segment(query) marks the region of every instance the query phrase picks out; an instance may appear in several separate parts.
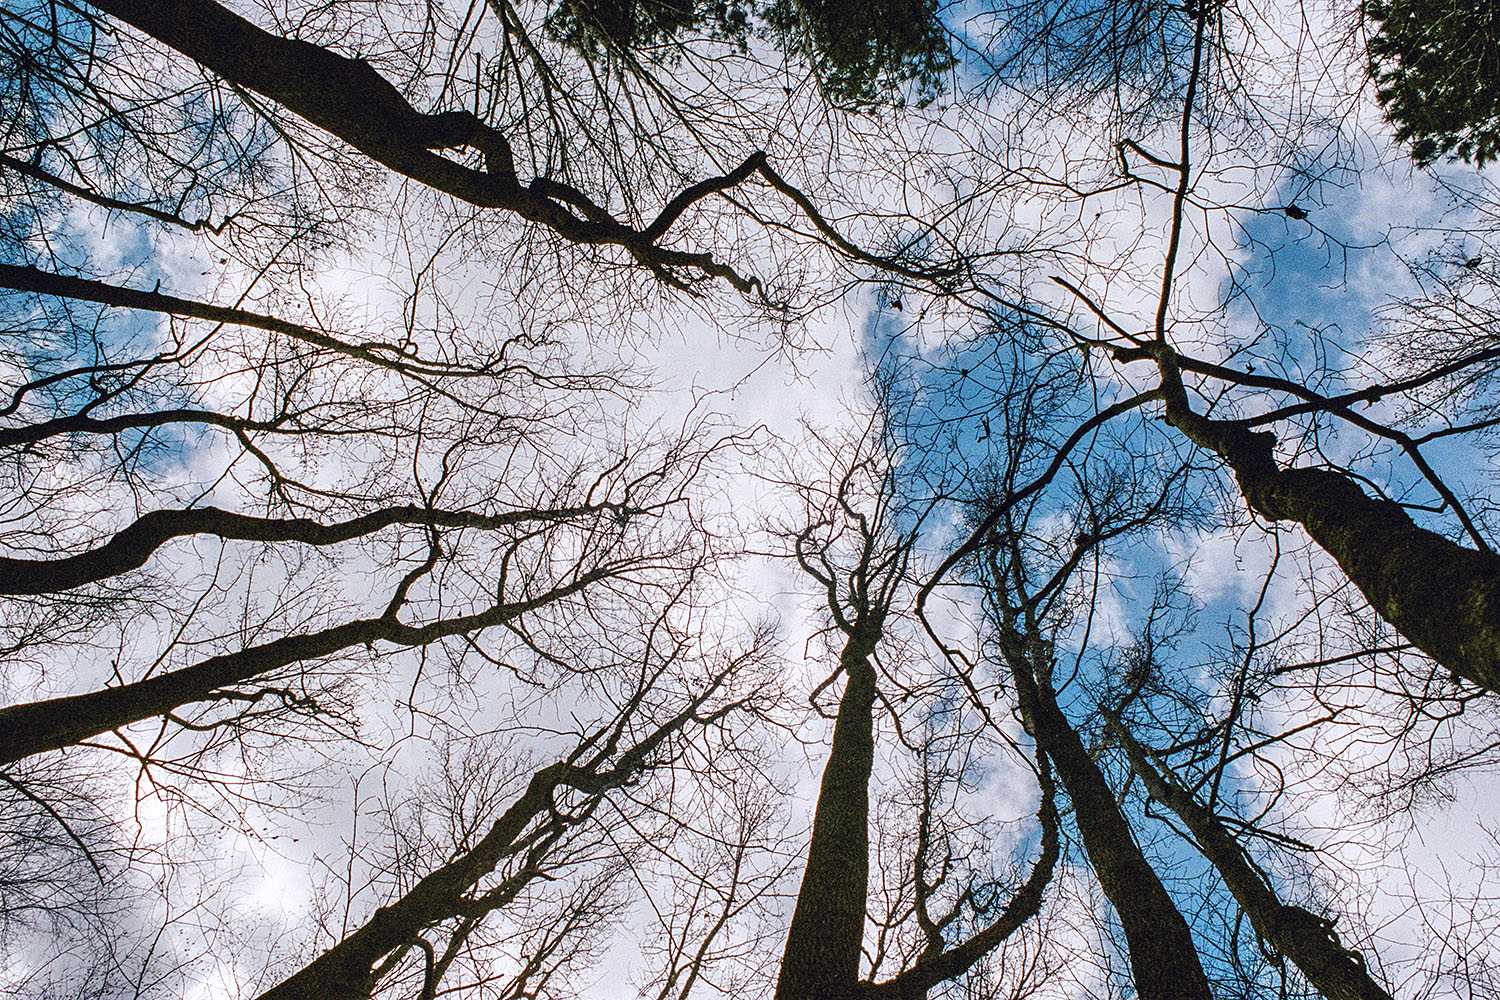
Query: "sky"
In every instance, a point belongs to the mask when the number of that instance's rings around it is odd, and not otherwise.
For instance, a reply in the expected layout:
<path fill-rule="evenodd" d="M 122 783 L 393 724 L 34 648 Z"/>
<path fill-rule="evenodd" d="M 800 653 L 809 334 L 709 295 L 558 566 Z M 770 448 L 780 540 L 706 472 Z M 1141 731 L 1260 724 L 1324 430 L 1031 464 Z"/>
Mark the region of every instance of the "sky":
<path fill-rule="evenodd" d="M 768 803 L 716 775 L 679 792 L 698 812 L 676 825 L 646 809 L 628 839 L 635 867 L 611 868 L 606 823 L 583 835 L 569 875 L 606 879 L 611 931 L 578 963 L 577 988 L 593 997 L 634 996 L 657 969 L 662 915 L 701 875 L 709 900 L 725 885 L 723 839 L 744 813 L 757 816 L 751 862 L 768 890 L 725 930 L 726 959 L 695 995 L 735 994 L 735 977 L 762 975 L 779 950 L 832 724 L 807 699 L 832 670 L 822 595 L 788 558 L 787 533 L 876 412 L 871 373 L 894 372 L 918 439 L 902 457 L 903 484 L 971 490 L 1004 454 L 998 390 L 1056 377 L 1055 440 L 1097 406 L 1149 385 L 1150 376 L 1036 332 L 1021 350 L 1008 347 L 1018 299 L 1091 335 L 1099 329 L 1062 277 L 1132 332 L 1152 326 L 1172 199 L 1148 184 L 1119 185 L 1117 138 L 1172 157 L 1177 118 L 1151 101 L 1149 62 L 1120 97 L 1132 113 L 1124 133 L 1109 133 L 1108 100 L 1038 107 L 1039 68 L 989 84 L 970 58 L 934 105 L 846 118 L 822 113 L 815 79 L 734 60 L 681 65 L 669 79 L 699 133 L 666 133 L 689 176 L 761 148 L 855 242 L 875 251 L 922 233 L 933 256 L 960 247 L 981 255 L 976 293 L 945 300 L 915 282 L 888 283 L 809 240 L 806 220 L 763 186 L 682 220 L 682 247 L 722 246 L 796 308 L 777 315 L 720 288 L 667 291 L 613 259 L 526 241 L 514 224 L 378 176 L 306 209 L 309 219 L 352 201 L 349 220 L 301 242 L 188 236 L 77 205 L 49 219 L 44 242 L 54 261 L 133 285 L 315 319 L 360 338 L 415 341 L 426 356 L 516 338 L 506 354 L 545 370 L 617 374 L 605 391 L 567 394 L 517 376 L 458 392 L 484 419 L 471 423 L 381 374 L 300 362 L 253 333 L 222 329 L 164 395 L 235 410 L 296 390 L 332 402 L 377 401 L 376 418 L 433 419 L 431 440 L 371 433 L 316 446 L 276 441 L 273 454 L 308 485 L 296 501 L 316 510 L 317 489 L 342 489 L 339 510 L 439 482 L 456 503 L 500 506 L 584 491 L 674 496 L 673 457 L 727 434 L 661 521 L 621 525 L 640 545 L 703 545 L 703 576 L 658 623 L 631 617 L 630 599 L 669 591 L 653 568 L 599 606 L 604 625 L 563 614 L 537 619 L 550 641 L 590 669 L 558 670 L 515 633 L 489 637 L 475 649 L 353 658 L 353 684 L 332 693 L 345 715 L 295 746 L 275 724 L 205 755 L 228 793 L 166 767 L 157 775 L 100 752 L 46 788 L 87 815 L 80 789 L 95 795 L 119 868 L 116 959 L 144 994 L 249 996 L 336 938 L 452 845 L 454 809 L 483 815 L 574 730 L 608 714 L 622 665 L 657 655 L 653 629 L 679 630 L 703 663 L 746 645 L 761 622 L 774 623 L 767 670 L 778 689 L 762 719 L 739 730 Z M 1452 163 L 1417 171 L 1391 143 L 1349 47 L 1346 10 L 1259 3 L 1234 13 L 1238 83 L 1191 124 L 1196 175 L 1170 318 L 1173 340 L 1205 357 L 1357 385 L 1403 364 L 1397 300 L 1427 293 L 1413 267 L 1453 277 L 1475 256 L 1489 266 L 1487 170 Z M 1257 854 L 1298 902 L 1341 910 L 1345 943 L 1369 944 L 1402 996 L 1465 997 L 1453 963 L 1500 962 L 1465 922 L 1494 913 L 1495 805 L 1485 792 L 1495 711 L 1483 700 L 1396 737 L 1405 691 L 1423 666 L 1381 661 L 1378 697 L 1358 688 L 1371 674 L 1328 670 L 1321 685 L 1271 688 L 1256 719 L 1268 733 L 1335 706 L 1334 722 L 1235 765 L 1233 800 L 1320 851 Z M 1165 579 L 1182 629 L 1169 675 L 1222 711 L 1225 664 L 1245 655 L 1252 611 L 1257 635 L 1281 634 L 1257 663 L 1340 653 L 1359 633 L 1338 616 L 1320 633 L 1306 610 L 1351 599 L 1334 565 L 1292 529 L 1271 538 L 1210 470 L 1192 479 L 1193 521 L 1138 533 L 1100 558 L 1093 624 L 1060 626 L 1059 645 L 1082 671 L 1064 703 L 1086 718 Z M 58 641 L 38 643 L 0 672 L 8 702 L 88 688 L 124 664 L 138 673 L 184 665 L 224 648 L 374 610 L 427 547 L 417 533 L 321 553 L 182 539 L 162 549 L 108 615 L 63 608 Z M 269 499 L 255 468 L 223 434 L 186 435 L 145 456 L 66 448 L 26 472 L 45 505 L 14 501 L 4 541 L 16 550 L 83 544 L 164 503 L 256 509 Z M 954 798 L 952 818 L 976 873 L 1026 866 L 1035 849 L 1035 783 L 995 736 Z M 909 826 L 913 767 L 882 717 L 876 873 L 894 879 Z M 6 947 L 12 981 L 94 960 L 95 926 L 36 923 Z M 1147 479 L 1181 454 L 1150 412 L 1098 435 L 1077 482 L 1099 483 L 1117 454 L 1134 452 Z M 499 550 L 467 537 L 411 612 L 434 615 L 486 597 Z M 1318 438 L 1323 453 L 1424 504 L 1433 500 L 1409 465 L 1348 430 Z M 165 324 L 111 310 L 95 343 L 34 342 L 37 370 L 169 334 Z M 1056 943 L 1098 934 L 1084 916 L 1098 901 L 1075 850 L 1044 915 Z M 1478 763 L 1404 799 L 1375 793 L 1449 739 Z M 1439 444 L 1432 459 L 1466 496 L 1492 490 L 1493 458 L 1481 442 Z M 943 639 L 972 651 L 983 602 L 972 590 L 946 590 L 932 617 Z M 927 514 L 916 563 L 930 571 L 963 535 L 965 511 L 948 496 Z M 891 675 L 925 679 L 942 665 L 906 612 L 892 628 Z M 1162 824 L 1130 814 L 1189 899 L 1203 869 Z M 1033 527 L 1066 545 L 1088 500 L 1061 482 L 1034 514 Z M 521 549 L 516 564 L 540 575 L 598 539 L 582 531 Z M 1083 963 L 1047 980 L 1051 996 L 1091 997 L 1120 970 Z M 953 32 L 977 48 L 999 30 L 974 4 L 947 8 Z M 715 119 L 710 82 L 769 108 L 745 121 Z M 567 883 L 538 890 L 535 913 L 576 904 Z M 1209 888 L 1194 919 L 1207 937 L 1225 897 Z M 8 608 L 8 635 L 22 635 L 44 612 Z M 688 656 L 669 676 L 679 696 L 701 677 Z M 485 442 L 458 450 L 444 479 L 444 433 Z M 930 704 L 949 708 L 967 697 L 934 683 Z M 46 329 L 11 296 L 12 326 Z M 525 935 L 495 945 L 512 962 L 526 955 Z M 661 165 L 627 160 L 598 184 Z M 189 733 L 173 736 L 182 751 L 214 745 Z M 1243 393 L 1222 404 L 1253 410 L 1264 402 Z M 269 206 L 295 201 L 285 191 L 261 190 Z M 1288 435 L 1284 460 L 1311 461 Z M 1173 177 L 1137 158 L 1140 177 Z M 570 110 L 598 128 L 599 107 Z"/>

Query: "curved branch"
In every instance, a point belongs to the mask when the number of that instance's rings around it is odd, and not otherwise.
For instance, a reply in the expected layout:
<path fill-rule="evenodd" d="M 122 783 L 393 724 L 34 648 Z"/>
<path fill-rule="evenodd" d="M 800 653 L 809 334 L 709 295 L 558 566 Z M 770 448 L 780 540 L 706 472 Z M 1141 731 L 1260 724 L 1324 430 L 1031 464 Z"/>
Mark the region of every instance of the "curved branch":
<path fill-rule="evenodd" d="M 206 219 L 191 221 L 181 216 L 161 210 L 146 204 L 126 201 L 101 194 L 58 176 L 36 165 L 0 152 L 0 165 L 63 191 L 73 196 L 108 209 L 144 215 L 150 218 L 194 232 L 204 231 L 214 235 L 220 235 L 236 217 L 233 213 L 225 215 L 217 225 Z"/>
<path fill-rule="evenodd" d="M 420 112 L 366 61 L 344 57 L 317 45 L 269 33 L 211 0 L 98 0 L 92 5 L 191 58 L 229 82 L 270 99 L 399 174 L 477 206 L 509 210 L 579 245 L 618 245 L 669 283 L 682 283 L 669 273 L 673 267 L 727 280 L 739 291 L 748 293 L 756 284 L 705 253 L 690 253 L 659 246 L 655 241 L 691 202 L 729 185 L 723 179 L 701 182 L 676 197 L 653 226 L 643 232 L 621 222 L 577 188 L 548 178 L 537 178 L 524 187 L 518 180 L 509 140 L 470 111 Z M 471 147 L 482 153 L 486 169 L 477 170 L 434 151 Z M 751 169 L 755 156 L 740 171 Z"/>
<path fill-rule="evenodd" d="M 933 957 L 921 960 L 912 968 L 885 982 L 868 985 L 862 995 L 867 1000 L 921 1000 L 937 985 L 961 976 L 1039 912 L 1044 892 L 1051 879 L 1060 852 L 1059 819 L 1055 803 L 1055 783 L 1045 757 L 1039 754 L 1038 775 L 1043 797 L 1037 814 L 1042 826 L 1041 852 L 1025 882 L 1018 888 L 995 921 L 965 941 Z"/>
<path fill-rule="evenodd" d="M 156 290 L 147 291 L 45 271 L 33 267 L 0 264 L 0 287 L 46 295 L 100 303 L 105 305 L 185 316 L 217 323 L 240 325 L 275 333 L 404 374 L 432 375 L 461 373 L 468 370 L 434 365 L 406 354 L 395 346 L 375 343 L 349 344 L 307 326 L 239 308 L 220 306 L 160 293 Z"/>
<path fill-rule="evenodd" d="M 1159 362 L 1166 358 L 1178 369 L 1206 375 L 1233 383 L 1280 391 L 1308 401 L 1304 408 L 1287 408 L 1280 413 L 1322 411 L 1335 414 L 1363 430 L 1396 443 L 1407 453 L 1424 477 L 1459 519 L 1465 531 L 1480 549 L 1490 551 L 1489 546 L 1457 498 L 1420 452 L 1419 443 L 1403 432 L 1385 426 L 1350 409 L 1349 403 L 1355 401 L 1372 402 L 1396 389 L 1375 387 L 1356 393 L 1329 398 L 1290 380 L 1238 371 L 1181 355 L 1163 344 L 1153 344 L 1137 348 L 1117 348 L 1113 353 L 1117 360 L 1126 362 L 1150 358 Z M 1235 422 L 1246 428 L 1269 422 L 1267 417 Z M 1402 385 L 1421 384 L 1413 378 Z"/>
<path fill-rule="evenodd" d="M 224 428 L 239 436 L 252 431 L 273 433 L 284 430 L 281 421 L 250 420 L 235 417 L 214 411 L 179 408 L 98 418 L 81 413 L 19 426 L 0 428 L 0 447 L 23 448 L 53 437 L 71 434 L 90 434 L 111 435 L 132 430 L 144 430 L 179 423 L 200 424 Z"/>

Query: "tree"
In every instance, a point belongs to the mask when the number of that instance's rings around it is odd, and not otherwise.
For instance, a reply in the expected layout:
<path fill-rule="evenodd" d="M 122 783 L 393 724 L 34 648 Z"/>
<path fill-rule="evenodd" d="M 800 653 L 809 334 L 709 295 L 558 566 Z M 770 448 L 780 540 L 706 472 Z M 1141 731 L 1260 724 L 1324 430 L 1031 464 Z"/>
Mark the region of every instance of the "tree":
<path fill-rule="evenodd" d="M 1216 454 L 1235 475 L 1242 497 L 1254 512 L 1272 521 L 1291 520 L 1301 525 L 1339 564 L 1377 612 L 1456 676 L 1493 691 L 1497 683 L 1493 609 L 1500 564 L 1466 506 L 1425 458 L 1419 441 L 1403 431 L 1356 412 L 1354 406 L 1417 391 L 1448 378 L 1469 376 L 1489 362 L 1489 349 L 1484 346 L 1404 377 L 1327 395 L 1295 381 L 1201 360 L 1175 348 L 1169 336 L 1179 252 L 1185 239 L 1185 213 L 1194 198 L 1193 124 L 1199 113 L 1199 80 L 1208 67 L 1209 17 L 1196 17 L 1198 39 L 1189 62 L 1178 151 L 1171 159 L 1148 153 L 1137 142 L 1126 143 L 1150 163 L 1178 179 L 1174 185 L 1154 185 L 1172 200 L 1153 319 L 1143 332 L 1134 332 L 1073 282 L 1059 276 L 1051 279 L 1086 307 L 1100 331 L 1095 335 L 1075 331 L 1067 318 L 1052 318 L 1044 308 L 1038 315 L 1084 351 L 1100 349 L 1116 364 L 1153 363 L 1160 377 L 1156 387 L 1134 399 L 1134 405 L 1160 399 L 1166 421 L 1196 446 Z M 1277 436 L 1254 428 L 1307 414 L 1341 421 L 1400 448 L 1466 535 L 1469 548 L 1415 522 L 1399 502 L 1366 493 L 1357 477 L 1340 470 L 1283 468 L 1275 456 Z M 1288 401 L 1243 418 L 1214 419 L 1193 410 L 1183 374 L 1244 391 L 1249 399 L 1283 398 Z M 1039 312 L 1021 297 L 1003 305 L 1024 314 Z M 1195 386 L 1194 393 L 1209 401 L 1218 399 L 1211 390 Z"/>
<path fill-rule="evenodd" d="M 1500 24 L 1491 8 L 1454 8 L 1443 4 L 1377 1 L 1364 4 L 1363 15 L 1378 26 L 1368 40 L 1370 74 L 1398 140 L 1411 143 L 1413 158 L 1424 167 L 1449 154 L 1481 166 L 1496 158 L 1500 124 Z"/>
<path fill-rule="evenodd" d="M 753 20 L 763 22 L 763 30 L 785 53 L 798 55 L 810 64 L 822 93 L 831 101 L 862 107 L 887 101 L 911 84 L 919 100 L 930 100 L 942 90 L 943 74 L 955 66 L 947 33 L 938 17 L 939 5 L 929 0 L 889 0 L 860 8 L 829 2 L 802 3 L 779 0 L 760 8 L 745 3 L 678 3 L 644 4 L 627 0 L 565 0 L 548 16 L 548 31 L 585 56 L 660 59 L 653 51 L 695 29 L 746 47 Z"/>
<path fill-rule="evenodd" d="M 268 1000 L 369 995 L 381 981 L 399 969 L 405 954 L 418 947 L 426 958 L 421 970 L 421 996 L 432 997 L 466 941 L 490 912 L 512 905 L 533 882 L 547 877 L 555 849 L 570 827 L 587 822 L 607 791 L 637 782 L 650 767 L 660 766 L 664 747 L 681 736 L 686 725 L 712 725 L 738 707 L 732 702 L 709 709 L 704 708 L 732 674 L 743 674 L 747 661 L 760 654 L 753 649 L 724 664 L 703 682 L 681 711 L 622 747 L 625 737 L 641 728 L 636 713 L 655 699 L 649 685 L 626 693 L 623 713 L 586 737 L 564 758 L 532 773 L 523 793 L 508 804 L 483 833 L 443 865 L 424 873 L 397 898 L 378 909 L 369 920 L 262 996 Z M 518 989 L 547 969 L 550 948 L 537 948 L 516 978 Z M 457 923 L 440 957 L 425 936 L 446 924 Z M 575 905 L 563 923 L 570 931 L 588 917 L 588 905 Z M 494 885 L 480 886 L 508 858 L 508 871 Z M 668 664 L 680 650 L 668 650 L 665 659 Z M 652 664 L 658 677 L 664 665 Z"/>
<path fill-rule="evenodd" d="M 1310 316 L 1308 245 L 1358 268 L 1401 240 L 1367 241 L 1333 219 L 1340 177 L 1370 178 L 1356 82 L 1312 31 L 1282 52 L 1284 17 L 1227 4 L 651 4 L 603 2 L 256 6 L 114 0 L 90 8 L 28 3 L 4 13 L 5 357 L 0 763 L 11 864 L 0 875 L 16 987 L 104 996 L 212 990 L 241 996 L 557 996 L 592 990 L 587 967 L 638 952 L 641 991 L 666 996 L 1388 996 L 1439 988 L 1460 973 L 1379 937 L 1395 895 L 1424 922 L 1438 920 L 1416 858 L 1400 894 L 1370 856 L 1400 842 L 1390 802 L 1426 804 L 1493 759 L 1496 571 L 1487 487 L 1462 472 L 1495 427 L 1491 192 L 1466 193 L 1445 244 L 1422 229 L 1405 288 L 1386 274 L 1385 337 Z M 776 405 L 748 419 L 731 402 L 781 365 L 860 431 L 808 431 Z M 871 398 L 834 400 L 813 347 L 840 306 L 853 313 Z M 279 869 L 314 901 L 254 917 L 225 872 Z M 1275 553 L 1251 598 L 1200 577 L 1228 546 Z M 661 338 L 713 339 L 757 353 L 736 377 Z M 1487 943 L 1452 920 L 1436 934 L 1469 947 L 1468 986 L 1483 988 Z M 1256 285 L 1260 265 L 1302 272 L 1296 302 Z M 302 821 L 314 811 L 349 817 L 347 835 Z"/>
<path fill-rule="evenodd" d="M 1253 923 L 1258 934 L 1281 954 L 1289 956 L 1324 997 L 1389 1000 L 1390 994 L 1371 977 L 1361 956 L 1342 947 L 1331 923 L 1299 907 L 1282 904 L 1250 862 L 1238 841 L 1229 833 L 1224 824 L 1172 778 L 1157 771 L 1142 748 L 1115 716 L 1106 716 L 1110 729 L 1126 752 L 1133 772 L 1146 786 L 1151 796 L 1169 807 L 1184 823 Z"/>
<path fill-rule="evenodd" d="M 965 974 L 1037 915 L 1059 854 L 1058 821 L 1050 768 L 1044 759 L 1036 762 L 1041 850 L 1028 875 L 1004 896 L 977 872 L 962 877 L 955 864 L 960 829 L 946 786 L 966 783 L 965 766 L 944 759 L 945 725 L 972 726 L 974 721 L 942 720 L 943 710 L 925 702 L 952 697 L 957 677 L 922 677 L 917 647 L 892 641 L 899 596 L 907 586 L 921 512 L 903 510 L 897 495 L 891 439 L 877 421 L 861 439 L 828 451 L 853 455 L 848 467 L 826 487 L 798 487 L 808 501 L 809 522 L 792 533 L 793 558 L 824 594 L 839 664 L 818 690 L 844 680 L 818 796 L 804 870 L 776 980 L 777 998 L 919 997 Z M 922 758 L 916 805 L 918 829 L 903 866 L 912 873 L 880 928 L 896 940 L 886 973 L 879 952 L 868 973 L 862 972 L 862 949 L 870 907 L 870 785 L 876 767 L 876 702 L 891 716 L 894 735 Z M 984 718 L 978 728 L 962 732 L 953 747 L 961 760 L 983 746 L 994 721 Z M 921 935 L 918 949 L 901 941 L 903 925 L 914 922 Z M 895 704 L 915 702 L 915 710 L 896 711 Z M 912 746 L 913 730 L 926 735 Z"/>

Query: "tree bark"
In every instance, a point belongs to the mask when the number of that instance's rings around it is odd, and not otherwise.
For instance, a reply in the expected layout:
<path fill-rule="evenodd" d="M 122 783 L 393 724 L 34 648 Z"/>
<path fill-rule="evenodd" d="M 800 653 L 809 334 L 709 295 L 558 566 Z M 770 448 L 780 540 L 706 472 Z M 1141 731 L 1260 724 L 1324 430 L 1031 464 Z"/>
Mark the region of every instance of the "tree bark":
<path fill-rule="evenodd" d="M 1454 675 L 1493 692 L 1500 692 L 1500 555 L 1462 547 L 1439 534 L 1417 526 L 1399 503 L 1369 496 L 1350 475 L 1336 471 L 1280 467 L 1273 455 L 1274 434 L 1249 430 L 1230 421 L 1209 419 L 1191 410 L 1173 360 L 1162 352 L 1156 357 L 1162 371 L 1167 423 L 1182 431 L 1192 442 L 1218 455 L 1233 470 L 1241 493 L 1251 510 L 1272 521 L 1293 521 L 1302 525 L 1315 542 L 1331 555 L 1380 616 Z"/>
<path fill-rule="evenodd" d="M 1187 924 L 1138 846 L 1108 783 L 1057 704 L 1044 668 L 1035 669 L 1033 661 L 1051 654 L 1013 633 L 1002 640 L 1015 683 L 1023 718 L 1038 743 L 1052 761 L 1074 807 L 1074 815 L 1088 859 L 1105 894 L 1119 916 L 1126 939 L 1134 979 L 1140 1000 L 1214 1000 Z"/>
<path fill-rule="evenodd" d="M 776 1000 L 846 1000 L 857 992 L 868 888 L 868 786 L 874 759 L 873 712 L 877 677 L 868 659 L 875 643 L 857 635 L 849 639 L 840 660 L 847 679 L 837 715 L 831 752 L 822 777 L 807 865 L 797 899 L 775 993 Z"/>
<path fill-rule="evenodd" d="M 145 719 L 163 716 L 183 706 L 210 699 L 219 689 L 244 683 L 292 663 L 326 656 L 348 647 L 391 637 L 393 621 L 385 619 L 362 619 L 314 633 L 285 637 L 234 653 L 212 657 L 192 666 L 138 681 L 82 694 L 0 707 L 0 763 L 8 763 L 30 755 L 62 748 Z"/>
<path fill-rule="evenodd" d="M 1117 718 L 1107 715 L 1108 724 L 1123 748 L 1133 769 L 1153 798 L 1172 809 L 1190 830 L 1203 856 L 1212 863 L 1259 935 L 1280 953 L 1289 957 L 1327 1000 L 1392 1000 L 1391 995 L 1371 978 L 1359 953 L 1343 948 L 1331 924 L 1299 906 L 1283 904 L 1246 857 L 1238 841 L 1224 827 L 1217 817 L 1177 782 L 1153 766 L 1144 749 Z"/>

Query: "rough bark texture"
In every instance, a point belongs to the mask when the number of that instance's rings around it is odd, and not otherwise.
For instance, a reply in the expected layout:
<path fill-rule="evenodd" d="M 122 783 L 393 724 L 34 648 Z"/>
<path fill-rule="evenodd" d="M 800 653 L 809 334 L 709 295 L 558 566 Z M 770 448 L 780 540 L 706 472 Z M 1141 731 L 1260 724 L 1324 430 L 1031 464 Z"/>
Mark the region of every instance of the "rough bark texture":
<path fill-rule="evenodd" d="M 1371 978 L 1360 955 L 1341 946 L 1331 923 L 1298 906 L 1283 904 L 1248 860 L 1238 842 L 1215 816 L 1187 791 L 1152 765 L 1146 753 L 1119 721 L 1110 718 L 1110 726 L 1130 760 L 1132 769 L 1155 799 L 1174 811 L 1193 835 L 1203 856 L 1215 867 L 1260 936 L 1282 954 L 1290 958 L 1319 992 L 1329 1000 L 1392 1000 L 1391 995 Z"/>
<path fill-rule="evenodd" d="M 1434 532 L 1418 527 L 1398 503 L 1369 496 L 1351 476 L 1335 471 L 1280 467 L 1273 456 L 1274 435 L 1250 431 L 1231 422 L 1209 419 L 1192 411 L 1168 363 L 1163 365 L 1167 391 L 1166 420 L 1196 444 L 1219 455 L 1233 470 L 1244 499 L 1252 510 L 1272 521 L 1288 520 L 1301 524 L 1319 546 L 1331 555 L 1380 616 L 1452 673 L 1490 691 L 1500 692 L 1500 556 L 1463 547 Z"/>
<path fill-rule="evenodd" d="M 832 747 L 822 779 L 805 873 L 798 895 L 776 988 L 776 1000 L 843 1000 L 857 994 L 868 885 L 868 784 L 874 760 L 873 711 L 877 675 L 867 659 L 874 643 L 855 637 L 847 642 L 840 661 L 847 679 L 837 716 Z"/>
<path fill-rule="evenodd" d="M 1041 653 L 1014 635 L 1005 643 L 1023 717 L 1037 742 L 1052 761 L 1074 807 L 1074 815 L 1088 859 L 1105 894 L 1119 916 L 1126 939 L 1135 984 L 1140 1000 L 1214 1000 L 1186 923 L 1148 861 L 1141 852 L 1107 782 L 1078 735 L 1059 708 L 1047 678 L 1030 666 Z"/>

